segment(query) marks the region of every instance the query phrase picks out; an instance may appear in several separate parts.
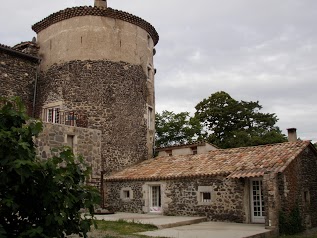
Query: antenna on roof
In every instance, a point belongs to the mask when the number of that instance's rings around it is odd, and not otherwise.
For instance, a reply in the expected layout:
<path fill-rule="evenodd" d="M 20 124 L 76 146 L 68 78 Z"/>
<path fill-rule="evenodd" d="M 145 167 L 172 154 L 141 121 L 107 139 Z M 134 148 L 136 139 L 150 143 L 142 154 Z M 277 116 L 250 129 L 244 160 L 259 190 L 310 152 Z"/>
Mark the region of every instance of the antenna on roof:
<path fill-rule="evenodd" d="M 107 8 L 107 0 L 95 0 L 95 2 L 94 6 L 97 7 L 102 7 Z"/>

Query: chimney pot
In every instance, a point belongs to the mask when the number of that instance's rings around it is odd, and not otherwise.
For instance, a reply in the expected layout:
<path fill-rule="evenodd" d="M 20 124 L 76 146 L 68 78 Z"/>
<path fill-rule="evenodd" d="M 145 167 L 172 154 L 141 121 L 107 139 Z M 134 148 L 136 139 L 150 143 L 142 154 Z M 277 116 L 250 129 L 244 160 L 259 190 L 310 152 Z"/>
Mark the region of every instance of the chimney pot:
<path fill-rule="evenodd" d="M 94 6 L 97 7 L 102 7 L 107 8 L 107 0 L 95 0 Z"/>
<path fill-rule="evenodd" d="M 289 128 L 287 129 L 288 133 L 288 141 L 291 142 L 296 142 L 297 140 L 297 131 L 296 133 L 297 129 L 295 128 Z"/>

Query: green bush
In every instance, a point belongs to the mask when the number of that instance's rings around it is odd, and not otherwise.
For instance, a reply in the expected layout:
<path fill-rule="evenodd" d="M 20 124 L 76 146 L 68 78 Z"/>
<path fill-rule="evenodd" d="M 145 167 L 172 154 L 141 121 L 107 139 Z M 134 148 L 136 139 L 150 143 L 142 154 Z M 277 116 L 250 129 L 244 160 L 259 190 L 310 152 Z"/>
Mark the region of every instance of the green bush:
<path fill-rule="evenodd" d="M 302 220 L 299 209 L 298 205 L 297 205 L 289 212 L 288 213 L 285 211 L 284 210 L 280 211 L 279 216 L 279 230 L 280 234 L 289 235 L 296 234 L 301 232 L 305 229 L 304 228 L 302 224 Z"/>
<path fill-rule="evenodd" d="M 34 142 L 34 138 L 42 131 L 42 123 L 38 121 L 32 120 L 26 115 L 26 111 L 20 99 L 16 98 L 11 100 L 0 97 L 0 218 L 0 236 L 9 238 L 14 237 L 64 237 L 70 234 L 80 234 L 87 238 L 87 234 L 93 222 L 91 218 L 82 217 L 79 211 L 81 209 L 88 209 L 91 216 L 95 204 L 99 203 L 100 196 L 97 190 L 85 185 L 85 180 L 89 173 L 89 169 L 84 163 L 82 157 L 75 157 L 70 148 L 64 148 L 59 151 L 57 156 L 47 160 L 42 160 L 36 157 L 36 152 Z"/>

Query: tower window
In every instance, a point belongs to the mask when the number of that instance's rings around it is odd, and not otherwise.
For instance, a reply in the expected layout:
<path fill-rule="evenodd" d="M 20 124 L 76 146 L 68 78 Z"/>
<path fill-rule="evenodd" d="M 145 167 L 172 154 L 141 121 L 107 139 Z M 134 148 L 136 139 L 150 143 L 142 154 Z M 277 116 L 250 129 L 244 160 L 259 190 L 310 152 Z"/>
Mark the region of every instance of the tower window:
<path fill-rule="evenodd" d="M 147 35 L 147 42 L 149 49 L 151 46 L 151 39 L 150 35 Z"/>
<path fill-rule="evenodd" d="M 60 123 L 60 109 L 59 107 L 55 107 L 53 108 L 48 108 L 44 109 L 45 115 L 46 115 L 45 120 L 46 122 L 55 123 Z"/>
<path fill-rule="evenodd" d="M 152 129 L 152 126 L 153 122 L 152 124 L 153 116 L 153 108 L 152 107 L 148 107 L 148 114 L 147 112 L 148 116 L 147 120 L 148 128 L 151 129 Z"/>
<path fill-rule="evenodd" d="M 152 79 L 152 69 L 149 65 L 147 68 L 147 79 L 150 80 Z"/>

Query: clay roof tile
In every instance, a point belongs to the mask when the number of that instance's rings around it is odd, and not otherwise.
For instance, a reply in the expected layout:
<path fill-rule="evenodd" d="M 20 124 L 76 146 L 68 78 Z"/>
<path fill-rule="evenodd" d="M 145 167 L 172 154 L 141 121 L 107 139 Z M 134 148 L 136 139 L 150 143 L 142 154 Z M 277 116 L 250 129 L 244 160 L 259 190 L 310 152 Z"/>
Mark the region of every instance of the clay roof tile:
<path fill-rule="evenodd" d="M 196 177 L 224 175 L 229 178 L 256 177 L 262 176 L 268 172 L 282 172 L 290 162 L 294 160 L 304 149 L 310 145 L 310 141 L 298 141 L 296 142 L 289 142 L 277 144 L 229 149 L 219 149 L 211 151 L 207 154 L 187 155 L 160 157 L 144 161 L 138 164 L 115 173 L 105 178 L 106 181 L 142 180 L 151 180 L 172 179 Z"/>

